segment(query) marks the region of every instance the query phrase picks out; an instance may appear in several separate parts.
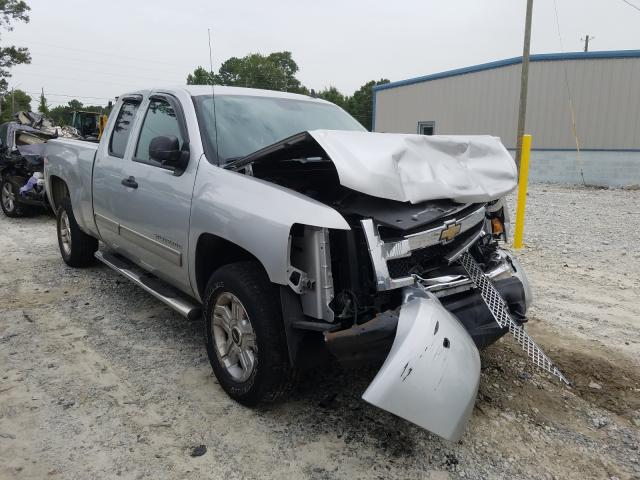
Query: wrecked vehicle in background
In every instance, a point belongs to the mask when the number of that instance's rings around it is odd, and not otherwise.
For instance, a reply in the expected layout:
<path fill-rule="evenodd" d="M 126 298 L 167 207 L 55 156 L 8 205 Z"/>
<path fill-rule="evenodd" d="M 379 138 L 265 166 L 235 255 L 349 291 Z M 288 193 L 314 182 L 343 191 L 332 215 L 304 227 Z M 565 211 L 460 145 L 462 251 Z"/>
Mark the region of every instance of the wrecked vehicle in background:
<path fill-rule="evenodd" d="M 62 136 L 68 138 L 80 138 L 74 128 L 56 126 L 47 118 L 38 113 L 19 111 L 14 116 L 16 120 L 0 125 L 0 205 L 5 215 L 9 217 L 19 217 L 29 214 L 36 208 L 47 208 L 48 204 L 45 187 L 44 176 L 44 145 L 48 140 Z"/>
<path fill-rule="evenodd" d="M 521 264 L 503 246 L 509 223 L 504 197 L 517 185 L 514 161 L 497 138 L 488 136 L 433 136 L 370 133 L 339 107 L 323 100 L 287 93 L 228 87 L 187 87 L 137 91 L 120 97 L 99 144 L 59 139 L 47 142 L 45 176 L 52 206 L 57 212 L 57 232 L 62 259 L 72 267 L 91 265 L 94 256 L 186 317 L 203 319 L 207 353 L 218 382 L 231 397 L 245 405 L 281 399 L 291 390 L 300 370 L 335 358 L 346 363 L 384 363 L 362 398 L 454 442 L 461 436 L 474 405 L 480 377 L 479 348 L 485 347 L 510 331 L 537 365 L 565 379 L 522 329 L 531 296 Z"/>
<path fill-rule="evenodd" d="M 18 121 L 8 122 L 0 125 L 0 205 L 5 215 L 9 217 L 18 217 L 30 213 L 34 207 L 46 207 L 47 203 L 44 185 L 44 166 L 43 151 L 44 143 L 49 139 L 56 137 L 56 132 L 43 130 L 31 126 L 32 120 L 25 111 L 17 114 Z"/>

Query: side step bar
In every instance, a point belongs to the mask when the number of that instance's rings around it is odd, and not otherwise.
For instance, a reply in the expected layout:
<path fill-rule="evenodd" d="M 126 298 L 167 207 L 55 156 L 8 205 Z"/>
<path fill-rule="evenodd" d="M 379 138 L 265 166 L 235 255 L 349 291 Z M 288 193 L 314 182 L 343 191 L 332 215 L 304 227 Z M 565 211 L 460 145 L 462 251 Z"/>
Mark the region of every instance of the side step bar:
<path fill-rule="evenodd" d="M 94 256 L 106 265 L 130 280 L 161 301 L 185 317 L 191 320 L 198 319 L 202 314 L 201 306 L 184 294 L 156 277 L 146 272 L 116 253 L 109 252 L 97 251 Z"/>

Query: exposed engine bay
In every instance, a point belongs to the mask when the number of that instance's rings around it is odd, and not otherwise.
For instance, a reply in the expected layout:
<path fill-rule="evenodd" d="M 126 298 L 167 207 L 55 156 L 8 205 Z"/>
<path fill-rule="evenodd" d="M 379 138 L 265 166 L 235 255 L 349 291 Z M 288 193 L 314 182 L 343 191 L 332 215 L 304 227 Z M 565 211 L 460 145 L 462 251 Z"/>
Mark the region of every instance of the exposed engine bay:
<path fill-rule="evenodd" d="M 474 309 L 462 306 L 455 295 L 472 290 L 474 285 L 464 277 L 464 269 L 454 261 L 462 252 L 470 250 L 475 257 L 497 280 L 505 276 L 507 259 L 499 254 L 499 240 L 505 240 L 508 221 L 505 208 L 500 200 L 475 203 L 461 203 L 446 199 L 428 200 L 416 203 L 404 202 L 364 194 L 342 185 L 335 165 L 326 152 L 311 136 L 303 134 L 255 153 L 229 167 L 263 180 L 291 189 L 334 208 L 347 220 L 352 229 L 331 231 L 297 224 L 290 233 L 290 287 L 301 296 L 304 315 L 312 319 L 337 324 L 344 328 L 363 324 L 384 312 L 398 308 L 401 300 L 401 287 L 413 285 L 418 278 L 440 297 L 447 297 L 451 307 L 460 313 L 469 310 L 469 319 L 475 315 Z M 514 311 L 523 321 L 526 308 L 524 293 L 518 294 L 512 283 L 509 287 L 505 282 L 504 288 L 512 300 Z M 484 346 L 490 343 L 489 336 L 478 336 L 478 345 Z M 496 339 L 505 332 L 496 331 Z M 478 301 L 468 301 L 469 305 L 476 305 Z"/>

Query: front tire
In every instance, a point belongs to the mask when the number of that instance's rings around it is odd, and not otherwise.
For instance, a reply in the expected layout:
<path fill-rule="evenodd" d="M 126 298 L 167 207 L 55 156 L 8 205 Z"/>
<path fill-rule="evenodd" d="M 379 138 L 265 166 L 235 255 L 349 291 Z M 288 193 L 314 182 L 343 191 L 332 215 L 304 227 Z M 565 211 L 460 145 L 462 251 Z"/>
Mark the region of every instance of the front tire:
<path fill-rule="evenodd" d="M 94 255 L 98 248 L 98 240 L 82 231 L 77 224 L 71 205 L 69 198 L 63 199 L 56 215 L 57 233 L 59 246 L 62 258 L 67 265 L 78 268 L 92 265 L 96 262 Z"/>
<path fill-rule="evenodd" d="M 240 262 L 221 267 L 210 278 L 204 296 L 204 326 L 207 351 L 212 368 L 221 386 L 230 397 L 242 404 L 252 406 L 262 402 L 274 402 L 286 397 L 296 384 L 297 372 L 290 365 L 277 287 L 273 285 L 257 262 Z"/>

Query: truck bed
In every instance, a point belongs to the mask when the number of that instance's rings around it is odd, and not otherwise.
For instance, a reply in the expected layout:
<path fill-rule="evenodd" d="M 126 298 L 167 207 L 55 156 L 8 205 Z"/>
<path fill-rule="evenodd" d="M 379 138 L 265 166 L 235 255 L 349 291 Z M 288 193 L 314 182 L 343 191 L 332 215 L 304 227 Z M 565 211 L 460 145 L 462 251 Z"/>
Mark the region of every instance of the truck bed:
<path fill-rule="evenodd" d="M 67 186 L 76 219 L 81 229 L 93 235 L 97 236 L 92 210 L 92 175 L 94 162 L 99 144 L 88 141 L 69 139 L 52 139 L 47 142 L 45 152 L 46 163 L 45 176 L 47 191 L 54 192 L 54 184 L 59 179 L 64 181 Z M 55 203 L 54 195 L 50 195 L 50 201 L 54 210 L 58 207 Z"/>

